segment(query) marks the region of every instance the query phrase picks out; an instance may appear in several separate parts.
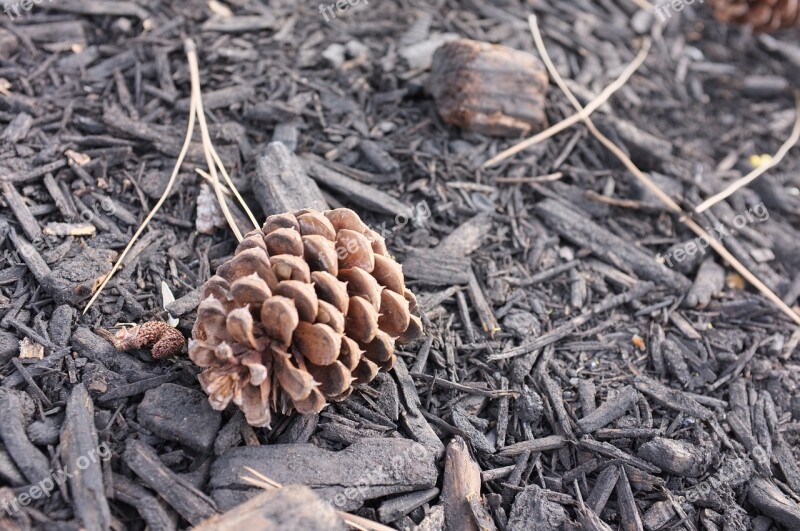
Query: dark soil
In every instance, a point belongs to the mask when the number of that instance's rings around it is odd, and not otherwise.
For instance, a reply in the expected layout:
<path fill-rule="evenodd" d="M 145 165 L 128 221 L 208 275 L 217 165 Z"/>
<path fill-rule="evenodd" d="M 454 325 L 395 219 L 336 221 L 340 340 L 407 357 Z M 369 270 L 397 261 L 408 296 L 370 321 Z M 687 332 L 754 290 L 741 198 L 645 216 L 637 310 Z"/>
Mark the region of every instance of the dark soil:
<path fill-rule="evenodd" d="M 488 170 L 479 165 L 515 142 L 457 130 L 442 123 L 426 87 L 431 54 L 439 42 L 458 35 L 535 53 L 525 17 L 535 12 L 551 56 L 584 104 L 616 78 L 650 35 L 654 44 L 646 64 L 594 115 L 596 125 L 687 210 L 751 170 L 751 156 L 774 153 L 789 134 L 795 115 L 792 89 L 800 84 L 800 29 L 763 37 L 713 21 L 704 4 L 694 3 L 662 25 L 627 0 L 364 2 L 327 21 L 317 6 L 285 1 L 253 2 L 52 0 L 0 19 L 0 374 L 0 506 L 0 529 L 185 529 L 258 493 L 239 479 L 247 465 L 282 483 L 306 483 L 337 507 L 400 529 L 464 528 L 533 529 L 570 529 L 577 520 L 587 529 L 800 529 L 800 329 L 709 251 L 690 252 L 694 237 L 581 124 Z M 161 283 L 178 298 L 168 308 L 190 338 L 200 286 L 233 251 L 237 242 L 226 225 L 200 234 L 196 226 L 204 163 L 198 130 L 175 189 L 95 304 L 82 315 L 89 297 L 163 191 L 186 132 L 190 86 L 183 41 L 188 36 L 197 44 L 206 112 L 217 151 L 258 219 L 273 213 L 261 190 L 258 163 L 271 141 L 283 142 L 320 186 L 329 205 L 350 207 L 384 234 L 419 299 L 427 329 L 425 338 L 403 350 L 398 368 L 316 416 L 278 416 L 270 429 L 250 429 L 235 408 L 211 411 L 197 381 L 198 370 L 186 356 L 155 362 L 147 350 L 120 353 L 104 338 L 119 325 L 166 319 Z M 800 297 L 800 150 L 794 149 L 776 168 L 696 219 L 729 232 L 721 243 L 791 307 Z M 551 125 L 574 113 L 565 95 L 551 85 L 547 113 Z M 462 475 L 482 497 L 465 504 Z M 238 211 L 243 233 L 252 228 Z"/>

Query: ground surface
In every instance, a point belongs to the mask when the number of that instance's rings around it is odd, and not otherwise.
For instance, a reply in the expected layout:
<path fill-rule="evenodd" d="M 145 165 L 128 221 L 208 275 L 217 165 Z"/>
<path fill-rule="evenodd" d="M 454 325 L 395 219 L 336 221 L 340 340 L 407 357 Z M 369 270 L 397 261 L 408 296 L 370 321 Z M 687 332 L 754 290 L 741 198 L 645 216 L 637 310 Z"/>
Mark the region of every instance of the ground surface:
<path fill-rule="evenodd" d="M 774 153 L 791 129 L 800 59 L 798 30 L 764 38 L 715 23 L 699 2 L 659 25 L 628 0 L 529 2 L 372 0 L 326 21 L 316 5 L 297 6 L 295 2 L 105 2 L 54 0 L 0 21 L 0 179 L 3 183 L 0 282 L 0 499 L 0 528 L 16 529 L 185 528 L 256 493 L 238 478 L 251 465 L 278 482 L 309 484 L 341 508 L 398 528 L 439 529 L 443 513 L 453 530 L 479 516 L 501 529 L 566 529 L 577 519 L 587 528 L 800 529 L 798 328 L 746 285 L 716 255 L 684 252 L 694 237 L 580 125 L 484 171 L 480 164 L 513 143 L 452 129 L 441 122 L 426 88 L 431 51 L 453 35 L 535 51 L 525 19 L 532 10 L 538 17 L 550 55 L 584 104 L 617 77 L 649 34 L 654 44 L 645 64 L 596 116 L 597 125 L 687 210 L 751 169 L 750 156 Z M 203 162 L 198 135 L 179 176 L 179 184 L 98 301 L 82 316 L 86 299 L 165 187 L 186 130 L 189 83 L 183 40 L 188 35 L 197 43 L 205 104 L 213 138 L 223 161 L 259 218 L 265 213 L 252 192 L 257 158 L 277 139 L 296 152 L 333 205 L 349 206 L 382 231 L 420 299 L 429 335 L 403 351 L 398 369 L 317 416 L 277 418 L 271 430 L 248 428 L 233 408 L 220 414 L 208 409 L 189 359 L 154 362 L 145 351 L 120 354 L 100 334 L 118 324 L 167 318 L 162 302 L 162 280 L 179 300 L 169 307 L 189 336 L 199 287 L 236 246 L 229 230 L 195 231 Z M 723 244 L 791 306 L 800 297 L 800 151 L 794 149 L 777 168 L 696 219 L 702 226 L 724 228 Z M 573 113 L 567 99 L 553 85 L 546 96 L 551 124 Z M 44 346 L 44 358 L 18 359 L 21 339 Z M 320 166 L 346 176 L 337 189 L 325 182 Z M 378 193 L 388 194 L 411 210 L 400 213 Z M 484 497 L 463 505 L 470 486 Z M 352 181 L 364 182 L 375 195 L 354 189 Z M 458 472 L 476 481 L 457 483 Z"/>

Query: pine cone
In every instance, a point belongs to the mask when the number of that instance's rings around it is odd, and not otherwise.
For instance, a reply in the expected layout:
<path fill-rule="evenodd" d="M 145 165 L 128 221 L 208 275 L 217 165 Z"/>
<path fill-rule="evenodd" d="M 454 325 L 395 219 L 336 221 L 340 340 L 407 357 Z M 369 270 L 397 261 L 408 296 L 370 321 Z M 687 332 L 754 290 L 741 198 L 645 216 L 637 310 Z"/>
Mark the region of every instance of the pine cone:
<path fill-rule="evenodd" d="M 794 26 L 800 26 L 800 0 L 710 0 L 716 18 L 721 21 L 748 25 L 758 32 L 769 32 Z"/>
<path fill-rule="evenodd" d="M 401 266 L 389 256 L 383 238 L 364 224 L 355 212 L 347 208 L 320 212 L 309 210 L 270 216 L 261 231 L 249 232 L 237 248 L 233 258 L 223 263 L 205 285 L 188 352 L 195 364 L 206 369 L 199 378 L 213 408 L 222 410 L 232 401 L 243 410 L 250 425 L 269 426 L 272 410 L 286 412 L 296 410 L 303 414 L 319 412 L 328 400 L 344 400 L 352 391 L 352 384 L 370 382 L 380 370 L 386 371 L 394 367 L 394 341 L 409 342 L 423 332 L 413 293 L 405 287 Z"/>

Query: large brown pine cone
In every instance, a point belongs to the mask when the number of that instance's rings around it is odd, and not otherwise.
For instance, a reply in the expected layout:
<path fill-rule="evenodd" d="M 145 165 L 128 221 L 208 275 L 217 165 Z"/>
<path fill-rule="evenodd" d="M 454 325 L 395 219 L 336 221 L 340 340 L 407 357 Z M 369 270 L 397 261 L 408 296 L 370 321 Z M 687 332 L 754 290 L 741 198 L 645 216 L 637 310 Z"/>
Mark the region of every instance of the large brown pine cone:
<path fill-rule="evenodd" d="M 304 414 L 321 411 L 327 400 L 340 400 L 350 395 L 353 384 L 370 382 L 380 370 L 389 370 L 395 364 L 394 341 L 408 342 L 422 333 L 414 295 L 405 286 L 401 266 L 389 256 L 383 238 L 366 226 L 352 209 L 337 209 L 324 212 L 309 210 L 270 216 L 261 231 L 250 232 L 238 246 L 233 258 L 223 263 L 206 283 L 189 347 L 189 356 L 199 366 L 206 369 L 199 378 L 213 408 L 222 410 L 232 401 L 241 408 L 252 426 L 268 426 L 272 410 L 286 412 L 294 409 Z"/>
<path fill-rule="evenodd" d="M 719 21 L 737 23 L 751 26 L 757 32 L 769 32 L 793 26 L 800 26 L 800 0 L 711 0 L 710 3 L 714 11 L 715 16 Z"/>

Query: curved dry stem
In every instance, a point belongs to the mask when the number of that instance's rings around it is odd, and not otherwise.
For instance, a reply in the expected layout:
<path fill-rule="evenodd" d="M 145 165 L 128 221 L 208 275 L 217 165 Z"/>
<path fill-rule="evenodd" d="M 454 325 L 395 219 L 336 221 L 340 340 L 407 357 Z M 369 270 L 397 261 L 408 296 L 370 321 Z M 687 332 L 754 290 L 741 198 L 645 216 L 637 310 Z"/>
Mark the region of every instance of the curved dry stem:
<path fill-rule="evenodd" d="M 791 134 L 768 163 L 762 164 L 720 192 L 707 199 L 694 208 L 697 213 L 701 213 L 717 203 L 727 198 L 738 190 L 752 182 L 770 169 L 778 165 L 792 147 L 800 140 L 800 90 L 795 90 L 795 99 L 796 103 L 795 120 Z"/>
<path fill-rule="evenodd" d="M 200 88 L 199 70 L 195 43 L 188 37 L 184 42 L 187 53 L 191 83 L 191 100 L 195 102 L 195 110 L 200 128 L 204 154 L 209 171 L 212 177 L 212 184 L 221 209 L 226 220 L 240 243 L 243 237 L 225 201 L 220 185 L 215 162 L 211 153 L 212 145 L 205 116 Z"/>
<path fill-rule="evenodd" d="M 728 251 L 726 247 L 713 237 L 685 213 L 681 207 L 655 183 L 652 179 L 639 169 L 623 151 L 597 129 L 591 119 L 587 117 L 583 121 L 592 134 L 620 160 L 625 166 L 646 188 L 654 193 L 665 205 L 672 212 L 680 215 L 678 219 L 697 235 L 706 239 L 711 247 L 741 275 L 762 294 L 797 324 L 800 325 L 800 316 Z M 550 74 L 574 107 L 579 111 L 583 108 L 563 80 L 551 60 L 545 46 L 534 15 L 530 15 L 528 19 L 530 27 L 535 43 Z"/>
<path fill-rule="evenodd" d="M 189 121 L 184 142 L 166 186 L 161 196 L 148 215 L 144 220 L 114 264 L 110 272 L 106 276 L 85 307 L 82 313 L 85 314 L 97 299 L 113 276 L 119 269 L 123 261 L 135 243 L 144 231 L 146 227 L 164 203 L 169 195 L 175 182 L 181 166 L 184 160 L 190 146 L 195 124 L 195 100 L 190 99 Z"/>

